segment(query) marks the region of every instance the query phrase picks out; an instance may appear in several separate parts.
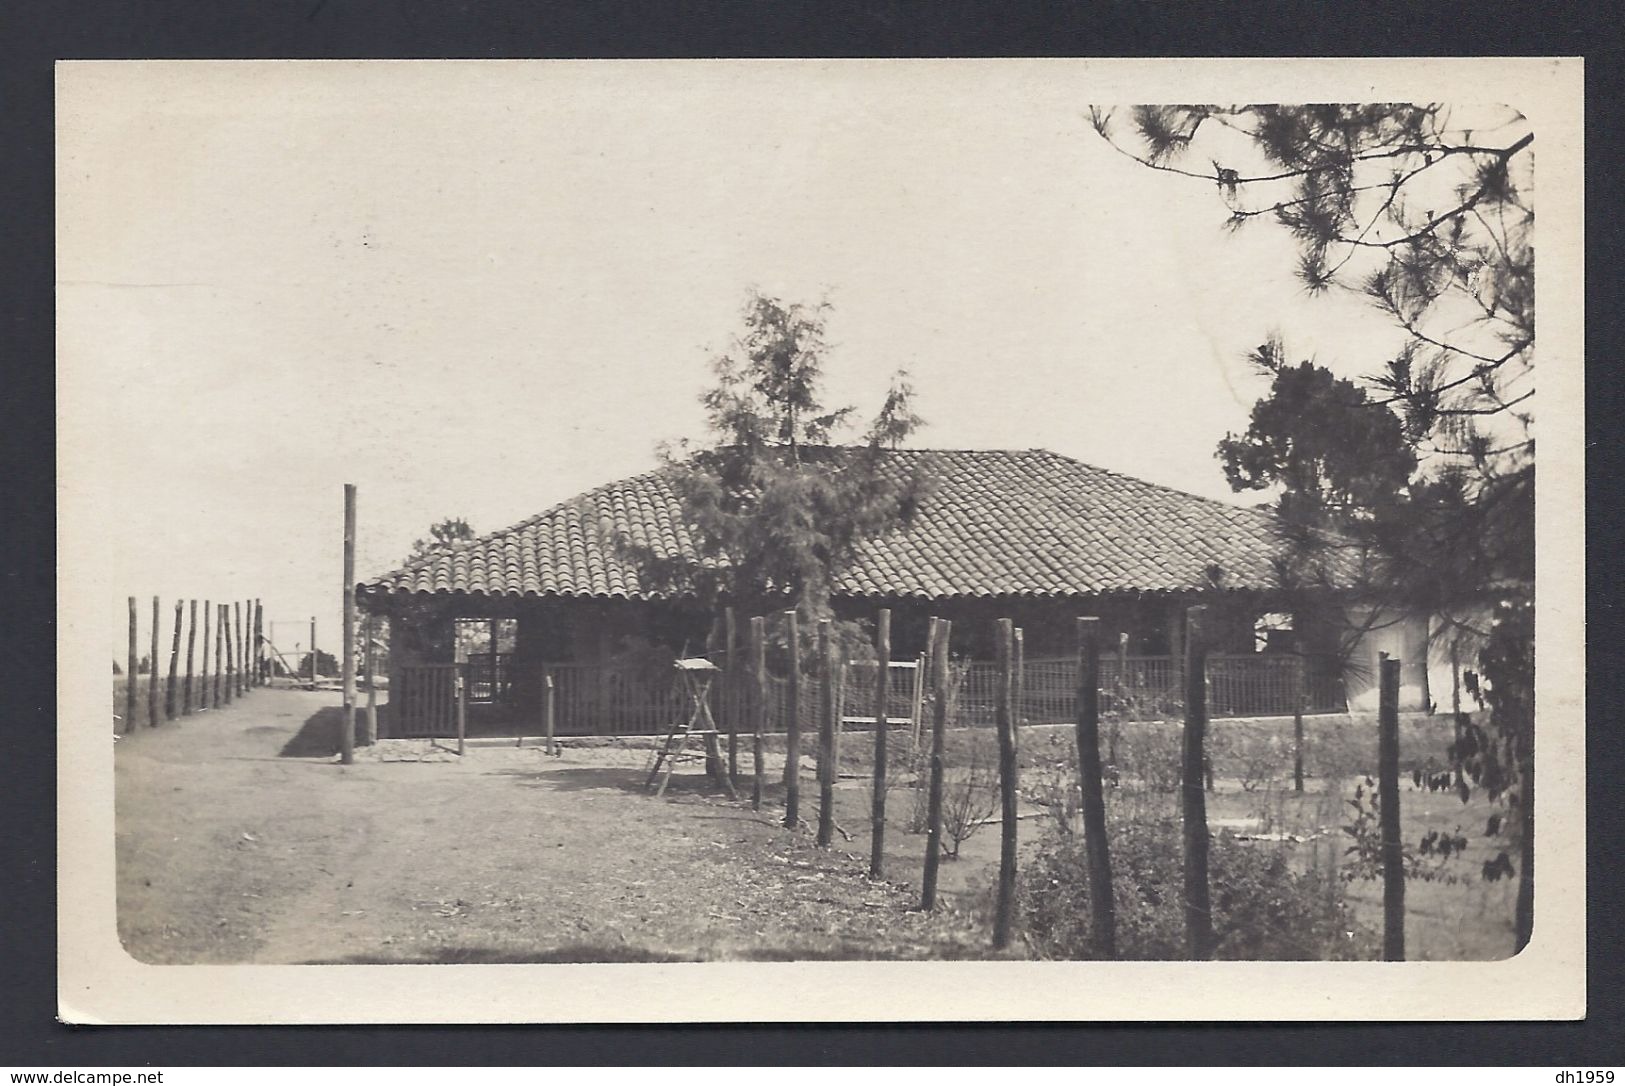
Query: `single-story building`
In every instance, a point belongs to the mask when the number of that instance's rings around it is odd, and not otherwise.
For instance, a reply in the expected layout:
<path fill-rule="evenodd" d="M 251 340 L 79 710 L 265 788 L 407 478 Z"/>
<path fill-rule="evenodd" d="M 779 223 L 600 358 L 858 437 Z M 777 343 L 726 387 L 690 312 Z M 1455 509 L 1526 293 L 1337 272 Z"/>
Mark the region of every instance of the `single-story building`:
<path fill-rule="evenodd" d="M 1133 655 L 1181 654 L 1187 607 L 1208 604 L 1213 650 L 1229 654 L 1299 652 L 1321 669 L 1337 638 L 1336 600 L 1305 610 L 1302 589 L 1288 597 L 1281 583 L 1282 542 L 1272 513 L 1198 497 L 1041 450 L 896 450 L 883 453 L 886 472 L 929 471 L 933 485 L 907 527 L 867 541 L 834 581 L 832 604 L 841 617 L 870 618 L 883 606 L 893 610 L 893 658 L 906 659 L 924 649 L 931 616 L 952 620 L 954 653 L 990 659 L 994 621 L 1007 616 L 1024 629 L 1028 659 L 1072 655 L 1075 617 L 1097 615 L 1109 646 L 1125 633 Z M 497 652 L 478 683 L 481 700 L 508 706 L 519 717 L 536 715 L 543 666 L 611 663 L 655 649 L 671 654 L 703 651 L 717 618 L 691 595 L 660 587 L 617 540 L 629 540 L 647 554 L 668 557 L 696 554 L 680 499 L 660 469 L 596 487 L 515 525 L 428 557 L 356 586 L 361 608 L 391 617 L 391 699 L 399 700 L 402 669 L 455 662 L 457 622 L 490 623 Z M 1407 701 L 1416 703 L 1416 680 L 1407 679 Z"/>

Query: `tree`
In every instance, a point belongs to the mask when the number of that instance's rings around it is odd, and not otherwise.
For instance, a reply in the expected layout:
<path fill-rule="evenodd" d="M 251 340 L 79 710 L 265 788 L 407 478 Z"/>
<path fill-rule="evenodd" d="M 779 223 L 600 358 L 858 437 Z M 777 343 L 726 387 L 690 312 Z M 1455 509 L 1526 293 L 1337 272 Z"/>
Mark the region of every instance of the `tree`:
<path fill-rule="evenodd" d="M 440 621 L 446 605 L 440 600 L 410 598 L 393 604 L 391 614 L 376 615 L 373 626 L 374 668 L 384 668 L 388 659 L 393 634 L 391 616 L 397 614 L 405 617 L 407 628 L 422 631 L 424 647 L 436 659 L 454 651 L 455 632 L 445 632 Z M 475 538 L 475 532 L 468 520 L 461 517 L 446 517 L 430 525 L 428 536 L 415 539 L 406 561 L 407 565 L 425 563 Z M 365 660 L 365 624 L 357 622 L 355 648 L 357 661 Z"/>
<path fill-rule="evenodd" d="M 701 396 L 710 435 L 706 442 L 664 448 L 660 454 L 670 482 L 680 499 L 697 553 L 670 555 L 621 537 L 616 543 L 635 558 L 653 581 L 691 591 L 710 606 L 726 601 L 750 614 L 794 605 L 808 623 L 832 616 L 829 599 L 835 577 L 863 541 L 907 524 L 929 487 L 923 465 L 906 477 L 885 469 L 885 452 L 907 439 L 922 422 L 912 409 L 913 391 L 905 372 L 897 373 L 878 412 L 857 443 L 840 444 L 856 412 L 854 407 L 827 408 L 822 393 L 828 302 L 808 307 L 752 291 L 743 312 L 744 333 L 711 364 L 716 383 Z"/>
<path fill-rule="evenodd" d="M 1487 116 L 1475 128 L 1455 121 L 1452 109 L 1438 104 L 1140 106 L 1131 112 L 1138 150 L 1126 146 L 1112 113 L 1093 109 L 1090 120 L 1111 145 L 1150 168 L 1208 181 L 1218 188 L 1233 229 L 1261 219 L 1284 227 L 1298 244 L 1298 276 L 1312 294 L 1337 289 L 1357 292 L 1406 333 L 1405 345 L 1368 380 L 1382 405 L 1393 405 L 1404 418 L 1410 443 L 1427 456 L 1472 467 L 1487 480 L 1532 471 L 1534 304 L 1533 211 L 1525 194 L 1532 190 L 1532 135 L 1520 114 Z M 1184 163 L 1205 156 L 1212 169 L 1190 169 Z"/>
<path fill-rule="evenodd" d="M 337 675 L 339 671 L 339 666 L 334 656 L 325 650 L 318 649 L 316 655 L 317 675 Z M 311 653 L 307 651 L 301 657 L 297 666 L 299 675 L 304 676 L 310 676 L 311 658 Z"/>
<path fill-rule="evenodd" d="M 1286 230 L 1297 245 L 1297 276 L 1309 292 L 1355 291 L 1403 333 L 1403 345 L 1392 357 L 1367 359 L 1366 394 L 1303 402 L 1300 388 L 1276 384 L 1255 411 L 1281 429 L 1295 405 L 1338 433 L 1376 433 L 1389 425 L 1357 420 L 1362 414 L 1392 412 L 1402 424 L 1403 442 L 1416 457 L 1417 474 L 1390 494 L 1348 490 L 1340 527 L 1376 557 L 1385 592 L 1435 616 L 1448 637 L 1479 646 L 1487 699 L 1504 775 L 1485 790 L 1524 811 L 1523 869 L 1517 915 L 1520 944 L 1528 939 L 1532 861 L 1533 723 L 1516 708 L 1533 702 L 1532 625 L 1505 618 L 1533 610 L 1534 367 L 1533 134 L 1523 116 L 1507 109 L 1473 118 L 1442 104 L 1139 106 L 1131 111 L 1127 130 L 1109 110 L 1091 109 L 1091 123 L 1110 145 L 1149 168 L 1215 185 L 1232 229 L 1265 220 Z M 1233 485 L 1248 486 L 1270 464 L 1269 441 L 1227 438 L 1220 448 Z M 1287 522 L 1313 492 L 1332 498 L 1324 479 L 1278 475 Z M 1391 458 L 1368 451 L 1350 456 L 1354 464 L 1389 470 Z M 1339 545 L 1322 536 L 1321 550 Z"/>
<path fill-rule="evenodd" d="M 1272 339 L 1253 352 L 1253 362 L 1273 380 L 1268 394 L 1253 405 L 1248 431 L 1241 435 L 1227 434 L 1219 446 L 1219 456 L 1232 489 L 1239 491 L 1282 487 L 1277 509 L 1295 527 L 1343 532 L 1377 515 L 1407 488 L 1418 461 L 1397 415 L 1385 406 L 1373 404 L 1367 390 L 1309 361 L 1288 365 L 1279 339 Z"/>
<path fill-rule="evenodd" d="M 444 519 L 430 526 L 428 538 L 417 538 L 412 545 L 412 550 L 407 559 L 409 563 L 432 557 L 454 548 L 459 543 L 471 540 L 476 536 L 469 522 L 465 518 L 457 517 Z"/>

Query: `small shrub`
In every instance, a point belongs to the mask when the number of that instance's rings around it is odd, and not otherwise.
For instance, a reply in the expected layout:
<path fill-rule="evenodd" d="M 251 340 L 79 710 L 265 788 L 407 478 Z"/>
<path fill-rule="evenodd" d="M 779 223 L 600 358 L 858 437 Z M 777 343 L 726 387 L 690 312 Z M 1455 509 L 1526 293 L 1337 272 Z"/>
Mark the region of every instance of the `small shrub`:
<path fill-rule="evenodd" d="M 1244 791 L 1251 793 L 1277 783 L 1291 764 L 1292 756 L 1291 743 L 1278 734 L 1267 734 L 1249 729 L 1225 735 L 1223 740 L 1212 753 L 1213 759 L 1225 766 L 1225 775 L 1236 777 Z"/>
<path fill-rule="evenodd" d="M 1030 766 L 1021 775 L 1022 791 L 1033 804 L 1044 808 L 1050 815 L 1057 832 L 1070 835 L 1078 830 L 1081 796 L 1074 736 L 1065 732 L 1051 729 L 1041 741 L 1039 750 L 1029 755 Z M 1114 770 L 1107 769 L 1108 780 Z"/>
<path fill-rule="evenodd" d="M 1296 871 L 1282 849 L 1264 848 L 1223 835 L 1214 839 L 1210 855 L 1210 891 L 1217 945 L 1213 957 L 1229 960 L 1349 960 L 1374 957 L 1374 935 L 1354 922 L 1338 881 L 1321 870 Z M 1119 958 L 1133 960 L 1177 960 L 1186 958 L 1180 831 L 1177 818 L 1114 823 L 1110 831 Z M 1051 833 L 1022 872 L 1019 899 L 1022 923 L 1032 949 L 1042 957 L 1072 959 L 1091 958 L 1089 891 L 1083 842 L 1078 837 Z"/>
<path fill-rule="evenodd" d="M 945 780 L 943 793 L 943 855 L 948 859 L 957 859 L 961 845 L 972 836 L 987 822 L 999 805 L 999 774 L 996 754 L 988 749 L 989 743 L 977 742 L 972 746 L 968 767 Z"/>
<path fill-rule="evenodd" d="M 1182 776 L 1180 726 L 1159 722 L 1138 722 L 1125 725 L 1118 745 L 1121 762 L 1118 771 L 1122 781 L 1133 782 L 1150 791 L 1170 793 L 1178 790 Z"/>

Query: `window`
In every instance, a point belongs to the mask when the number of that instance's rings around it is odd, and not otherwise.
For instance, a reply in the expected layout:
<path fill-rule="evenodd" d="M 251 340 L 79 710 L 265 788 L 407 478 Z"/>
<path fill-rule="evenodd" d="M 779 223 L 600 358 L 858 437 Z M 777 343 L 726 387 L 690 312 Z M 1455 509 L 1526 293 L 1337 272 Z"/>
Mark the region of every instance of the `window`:
<path fill-rule="evenodd" d="M 1294 622 L 1291 614 L 1271 612 L 1260 615 L 1254 623 L 1254 651 L 1260 653 L 1287 653 L 1296 651 Z"/>

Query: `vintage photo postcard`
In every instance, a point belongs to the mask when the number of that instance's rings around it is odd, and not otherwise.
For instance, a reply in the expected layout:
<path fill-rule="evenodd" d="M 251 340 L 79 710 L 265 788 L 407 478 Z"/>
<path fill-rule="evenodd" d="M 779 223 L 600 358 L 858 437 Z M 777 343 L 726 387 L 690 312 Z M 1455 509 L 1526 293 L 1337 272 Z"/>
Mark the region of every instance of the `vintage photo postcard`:
<path fill-rule="evenodd" d="M 60 608 L 60 1016 L 73 1023 L 1575 1019 L 1585 1014 L 1581 63 L 1570 59 L 1365 61 L 63 62 L 57 70 Z"/>

